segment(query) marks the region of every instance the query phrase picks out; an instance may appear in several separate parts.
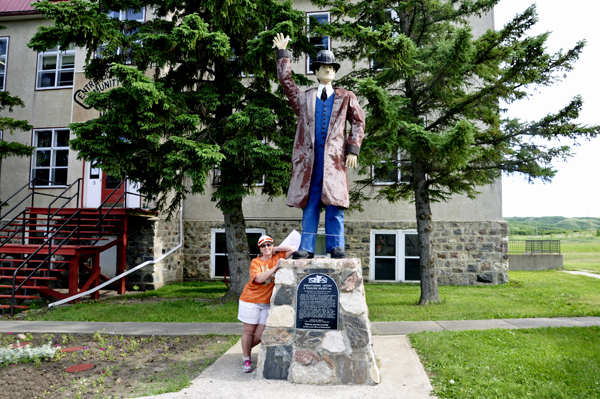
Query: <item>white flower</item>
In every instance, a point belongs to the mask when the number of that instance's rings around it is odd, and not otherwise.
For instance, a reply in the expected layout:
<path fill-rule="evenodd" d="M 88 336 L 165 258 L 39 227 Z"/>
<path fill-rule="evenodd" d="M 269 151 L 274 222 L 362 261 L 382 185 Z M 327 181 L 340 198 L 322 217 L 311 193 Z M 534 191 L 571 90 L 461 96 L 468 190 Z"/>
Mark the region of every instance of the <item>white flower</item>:
<path fill-rule="evenodd" d="M 451 379 L 449 382 L 451 383 L 449 384 L 454 384 L 455 382 L 455 381 Z"/>

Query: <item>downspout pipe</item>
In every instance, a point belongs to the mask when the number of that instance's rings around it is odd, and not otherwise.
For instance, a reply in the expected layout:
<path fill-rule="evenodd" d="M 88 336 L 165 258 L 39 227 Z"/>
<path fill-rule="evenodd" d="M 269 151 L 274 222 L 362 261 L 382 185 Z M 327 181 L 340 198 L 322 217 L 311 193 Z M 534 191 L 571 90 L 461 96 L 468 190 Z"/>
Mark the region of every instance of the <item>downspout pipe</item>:
<path fill-rule="evenodd" d="M 179 212 L 179 244 L 157 259 L 145 262 L 132 268 L 113 278 L 89 290 L 61 300 L 48 304 L 48 308 L 56 307 L 71 301 L 93 293 L 118 280 L 125 277 L 131 273 L 146 266 L 155 264 L 161 261 L 182 247 L 183 243 L 183 224 L 182 220 L 183 212 L 183 205 L 181 205 Z"/>

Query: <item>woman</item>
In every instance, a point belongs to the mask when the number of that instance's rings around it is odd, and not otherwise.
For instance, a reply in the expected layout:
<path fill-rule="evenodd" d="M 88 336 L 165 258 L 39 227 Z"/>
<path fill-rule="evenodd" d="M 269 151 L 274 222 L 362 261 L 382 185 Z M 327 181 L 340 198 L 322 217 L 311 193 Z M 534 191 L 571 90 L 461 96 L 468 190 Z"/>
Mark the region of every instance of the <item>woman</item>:
<path fill-rule="evenodd" d="M 247 373 L 251 372 L 251 349 L 260 343 L 262 334 L 264 330 L 270 306 L 270 300 L 274 286 L 274 274 L 278 269 L 278 260 L 289 258 L 296 249 L 295 247 L 274 246 L 272 237 L 264 235 L 259 238 L 258 245 L 262 255 L 252 260 L 249 272 L 250 277 L 240 297 L 238 319 L 243 322 L 243 334 L 242 338 L 243 360 L 242 370 Z"/>

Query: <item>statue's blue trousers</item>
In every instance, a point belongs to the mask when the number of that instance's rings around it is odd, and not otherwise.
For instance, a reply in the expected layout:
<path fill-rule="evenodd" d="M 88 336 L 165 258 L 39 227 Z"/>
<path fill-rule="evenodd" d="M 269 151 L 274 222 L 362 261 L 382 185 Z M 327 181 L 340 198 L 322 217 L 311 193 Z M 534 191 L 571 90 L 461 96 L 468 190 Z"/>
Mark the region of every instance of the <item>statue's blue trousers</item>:
<path fill-rule="evenodd" d="M 315 160 L 311 182 L 307 206 L 303 209 L 302 230 L 300 249 L 313 253 L 315 252 L 315 248 L 320 214 L 323 181 L 324 157 L 324 147 L 320 146 L 315 149 Z M 326 205 L 325 211 L 326 250 L 328 252 L 337 247 L 344 249 L 345 244 L 344 237 L 344 209 L 336 206 Z"/>

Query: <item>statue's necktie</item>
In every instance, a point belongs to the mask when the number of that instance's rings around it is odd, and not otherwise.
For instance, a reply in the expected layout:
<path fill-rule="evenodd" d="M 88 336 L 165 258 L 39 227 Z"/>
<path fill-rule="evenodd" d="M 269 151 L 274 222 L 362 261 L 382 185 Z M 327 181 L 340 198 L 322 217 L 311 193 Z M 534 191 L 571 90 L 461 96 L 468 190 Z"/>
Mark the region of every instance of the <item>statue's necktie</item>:
<path fill-rule="evenodd" d="M 323 88 L 320 99 L 324 102 L 327 100 L 328 96 L 327 95 L 326 90 L 327 89 Z"/>

